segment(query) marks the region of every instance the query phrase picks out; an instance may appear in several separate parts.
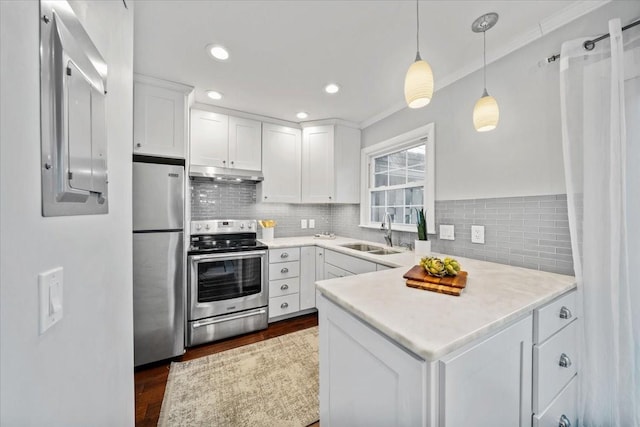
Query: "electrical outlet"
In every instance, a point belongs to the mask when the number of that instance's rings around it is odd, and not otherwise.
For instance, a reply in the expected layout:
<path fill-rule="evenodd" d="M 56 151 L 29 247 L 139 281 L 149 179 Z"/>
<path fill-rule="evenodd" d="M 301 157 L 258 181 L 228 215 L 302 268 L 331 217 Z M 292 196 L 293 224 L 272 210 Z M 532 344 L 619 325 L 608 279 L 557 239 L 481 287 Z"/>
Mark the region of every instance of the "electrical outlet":
<path fill-rule="evenodd" d="M 310 229 L 314 229 L 315 227 L 315 219 L 309 219 L 309 227 Z"/>
<path fill-rule="evenodd" d="M 301 219 L 301 229 L 306 229 L 307 227 L 307 220 L 305 219 Z"/>
<path fill-rule="evenodd" d="M 442 240 L 455 240 L 455 236 L 454 225 L 440 225 L 439 230 L 439 238 Z"/>
<path fill-rule="evenodd" d="M 472 225 L 471 228 L 471 242 L 474 243 L 484 244 L 485 243 L 485 239 L 484 237 L 485 233 L 484 226 Z"/>

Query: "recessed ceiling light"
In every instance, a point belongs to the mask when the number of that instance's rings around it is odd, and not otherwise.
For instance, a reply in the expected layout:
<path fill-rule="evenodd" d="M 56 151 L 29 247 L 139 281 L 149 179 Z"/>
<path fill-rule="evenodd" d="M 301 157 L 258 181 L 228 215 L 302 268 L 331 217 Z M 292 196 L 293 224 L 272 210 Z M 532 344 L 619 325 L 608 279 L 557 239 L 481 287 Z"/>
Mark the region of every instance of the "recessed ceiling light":
<path fill-rule="evenodd" d="M 214 100 L 218 100 L 222 99 L 223 96 L 222 93 L 216 91 L 210 90 L 206 92 L 208 97 Z"/>
<path fill-rule="evenodd" d="M 337 93 L 340 89 L 339 85 L 338 85 L 334 83 L 329 83 L 331 84 L 327 84 L 324 89 L 326 93 L 333 94 Z"/>
<path fill-rule="evenodd" d="M 218 45 L 209 45 L 208 44 L 207 49 L 210 55 L 216 59 L 222 61 L 226 61 L 229 57 L 229 53 L 225 47 Z"/>
<path fill-rule="evenodd" d="M 298 112 L 296 115 L 297 118 L 302 119 L 306 119 L 308 117 L 308 113 L 304 112 Z"/>

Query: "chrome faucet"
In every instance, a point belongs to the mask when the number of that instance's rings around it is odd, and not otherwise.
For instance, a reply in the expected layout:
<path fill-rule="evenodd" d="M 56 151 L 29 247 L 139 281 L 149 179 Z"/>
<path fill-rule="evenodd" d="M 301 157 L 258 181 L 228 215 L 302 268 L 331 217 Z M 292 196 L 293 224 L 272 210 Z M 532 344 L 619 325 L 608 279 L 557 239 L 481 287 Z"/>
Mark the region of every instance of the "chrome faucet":
<path fill-rule="evenodd" d="M 386 213 L 385 214 L 384 221 L 381 225 L 381 230 L 385 233 L 384 237 L 386 242 L 388 246 L 393 247 L 392 238 L 392 221 L 391 216 L 388 212 Z M 386 228 L 385 226 L 386 223 Z"/>

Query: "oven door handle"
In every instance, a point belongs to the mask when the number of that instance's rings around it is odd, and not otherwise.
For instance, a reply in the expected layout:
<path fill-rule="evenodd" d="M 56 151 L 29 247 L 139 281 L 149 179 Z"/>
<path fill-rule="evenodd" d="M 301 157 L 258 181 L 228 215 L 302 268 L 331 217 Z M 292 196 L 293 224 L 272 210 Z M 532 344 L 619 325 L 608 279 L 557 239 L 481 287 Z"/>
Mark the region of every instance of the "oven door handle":
<path fill-rule="evenodd" d="M 193 328 L 197 328 L 211 325 L 227 321 L 236 320 L 248 317 L 259 315 L 266 314 L 266 309 L 261 309 L 259 310 L 240 314 L 232 316 L 226 316 L 221 318 L 209 319 L 201 321 L 194 322 L 192 326 Z"/>
<path fill-rule="evenodd" d="M 224 258 L 229 259 L 236 259 L 253 257 L 257 255 L 266 255 L 266 251 L 244 251 L 239 252 L 229 252 L 218 254 L 194 255 L 190 255 L 189 258 L 193 261 L 198 261 L 216 259 Z"/>

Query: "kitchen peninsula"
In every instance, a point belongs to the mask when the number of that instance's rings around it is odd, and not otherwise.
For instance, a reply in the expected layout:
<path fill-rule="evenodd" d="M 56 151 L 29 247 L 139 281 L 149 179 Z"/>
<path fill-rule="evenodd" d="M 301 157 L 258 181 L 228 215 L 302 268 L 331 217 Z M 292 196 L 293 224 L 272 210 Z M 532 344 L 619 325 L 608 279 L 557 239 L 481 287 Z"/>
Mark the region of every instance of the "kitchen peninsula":
<path fill-rule="evenodd" d="M 576 358 L 577 321 L 575 277 L 462 258 L 458 258 L 469 277 L 466 289 L 460 297 L 450 296 L 407 287 L 402 276 L 414 263 L 413 253 L 392 255 L 401 267 L 317 282 L 317 303 L 320 326 L 320 401 L 322 426 L 351 425 L 455 426 L 466 425 L 521 426 L 558 425 L 561 420 L 575 420 L 575 377 L 578 371 L 569 358 Z"/>

